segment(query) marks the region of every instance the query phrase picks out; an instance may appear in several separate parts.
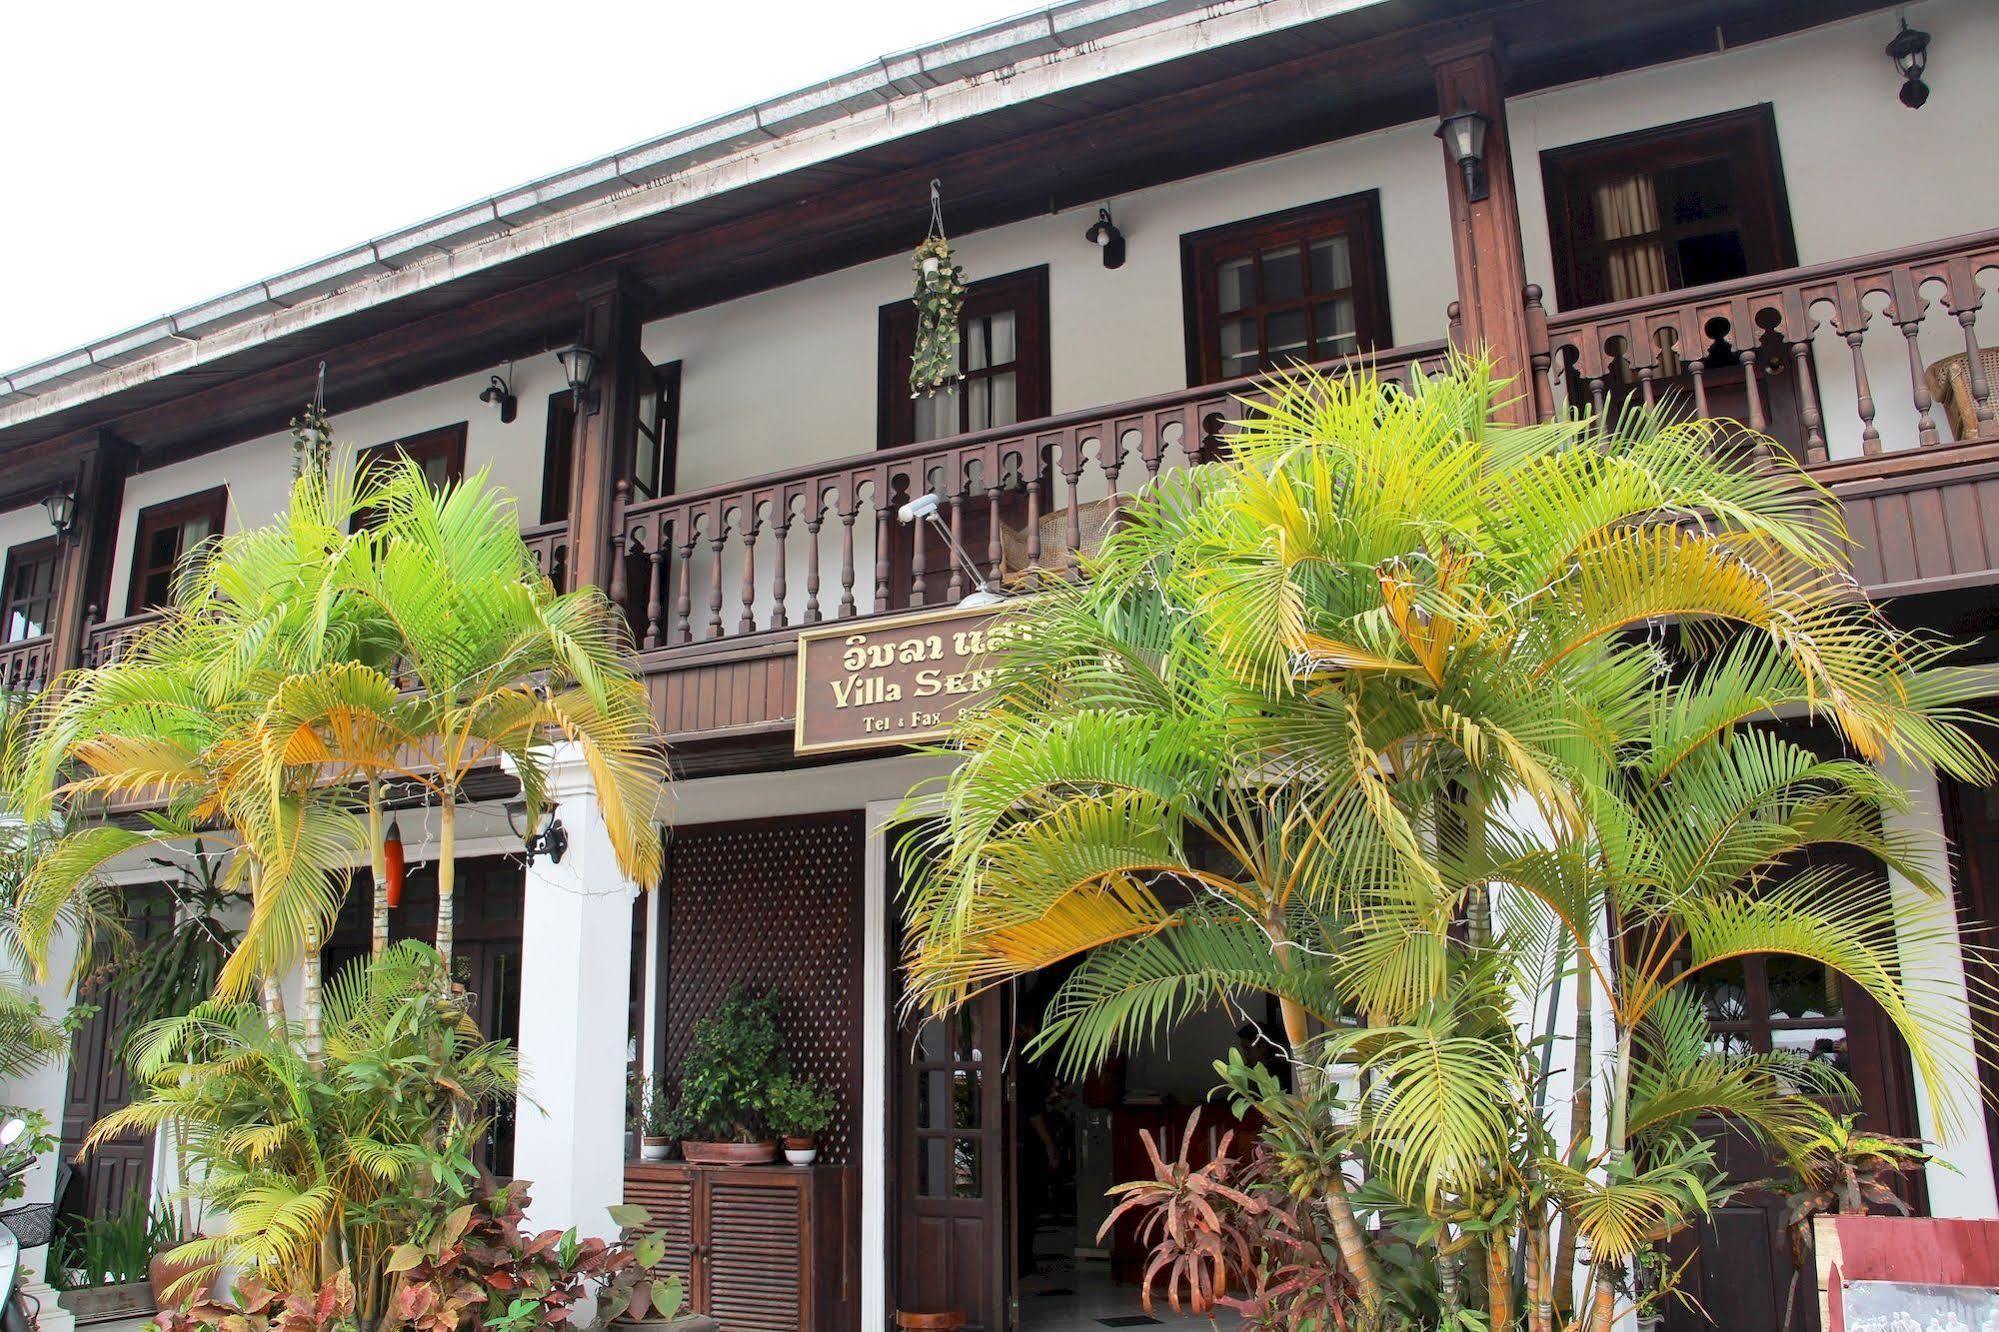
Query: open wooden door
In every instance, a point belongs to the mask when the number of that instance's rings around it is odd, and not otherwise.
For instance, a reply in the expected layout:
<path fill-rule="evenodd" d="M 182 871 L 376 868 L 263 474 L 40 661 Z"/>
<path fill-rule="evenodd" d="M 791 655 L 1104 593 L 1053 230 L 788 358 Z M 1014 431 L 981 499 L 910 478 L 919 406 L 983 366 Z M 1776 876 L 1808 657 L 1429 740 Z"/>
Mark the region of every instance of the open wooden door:
<path fill-rule="evenodd" d="M 1015 1237 L 1009 1206 L 1013 1193 L 1010 1006 L 1004 993 L 993 990 L 947 1018 L 908 1017 L 892 1033 L 893 1094 L 889 1147 L 891 1214 L 891 1326 L 894 1310 L 961 1310 L 969 1332 L 1010 1332 L 1017 1322 L 1014 1293 Z M 901 898 L 893 847 L 901 833 L 890 832 L 891 902 Z"/>
<path fill-rule="evenodd" d="M 1011 1174 L 1004 996 L 992 992 L 949 1017 L 904 1026 L 898 1037 L 899 1070 L 893 1159 L 897 1183 L 897 1253 L 895 1297 L 899 1309 L 958 1309 L 973 1332 L 1004 1332 L 1012 1326 L 1013 1229 L 1008 1214 Z"/>

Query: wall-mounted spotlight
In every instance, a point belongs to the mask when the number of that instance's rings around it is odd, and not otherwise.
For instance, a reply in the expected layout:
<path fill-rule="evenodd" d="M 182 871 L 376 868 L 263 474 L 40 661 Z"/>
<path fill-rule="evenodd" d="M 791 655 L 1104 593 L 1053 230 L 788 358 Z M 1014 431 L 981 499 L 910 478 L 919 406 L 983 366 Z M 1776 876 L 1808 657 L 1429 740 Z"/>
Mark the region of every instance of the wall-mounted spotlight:
<path fill-rule="evenodd" d="M 502 423 L 512 423 L 517 417 L 518 400 L 505 377 L 495 374 L 490 377 L 489 385 L 480 392 L 479 397 L 482 402 L 498 404 L 499 415 Z"/>
<path fill-rule="evenodd" d="M 1117 269 L 1124 263 L 1126 255 L 1126 243 L 1124 235 L 1114 223 L 1107 207 L 1100 207 L 1097 220 L 1086 232 L 1086 239 L 1091 243 L 1100 247 L 1103 266 L 1107 269 Z"/>
<path fill-rule="evenodd" d="M 961 608 L 971 609 L 1004 604 L 1006 597 L 985 575 L 967 553 L 940 515 L 941 497 L 933 492 L 914 498 L 898 508 L 898 520 L 905 525 L 926 523 L 940 534 L 973 590 L 958 603 Z"/>
<path fill-rule="evenodd" d="M 597 367 L 598 355 L 593 349 L 579 344 L 572 344 L 555 352 L 580 415 L 592 415 L 598 410 L 599 394 L 592 386 Z"/>
<path fill-rule="evenodd" d="M 57 490 L 44 497 L 42 502 L 58 541 L 66 539 L 73 526 L 75 500 L 73 495 L 65 490 Z"/>
<path fill-rule="evenodd" d="M 568 849 L 569 839 L 566 830 L 554 813 L 552 804 L 542 830 L 537 833 L 524 832 L 517 824 L 516 819 L 525 815 L 526 807 L 524 801 L 510 801 L 503 807 L 510 830 L 521 839 L 530 866 L 538 857 L 546 855 L 551 864 L 559 864 Z"/>
<path fill-rule="evenodd" d="M 1899 100 L 1909 109 L 1918 109 L 1928 101 L 1930 89 L 1923 79 L 1927 62 L 1927 53 L 1931 39 L 1927 32 L 1910 28 L 1905 18 L 1900 21 L 1900 29 L 1884 49 L 1905 81 L 1899 91 Z"/>
<path fill-rule="evenodd" d="M 1444 143 L 1464 177 L 1467 201 L 1475 202 L 1488 198 L 1488 181 L 1484 163 L 1486 140 L 1492 122 L 1491 118 L 1470 108 L 1462 100 L 1455 113 L 1442 119 L 1435 133 Z"/>

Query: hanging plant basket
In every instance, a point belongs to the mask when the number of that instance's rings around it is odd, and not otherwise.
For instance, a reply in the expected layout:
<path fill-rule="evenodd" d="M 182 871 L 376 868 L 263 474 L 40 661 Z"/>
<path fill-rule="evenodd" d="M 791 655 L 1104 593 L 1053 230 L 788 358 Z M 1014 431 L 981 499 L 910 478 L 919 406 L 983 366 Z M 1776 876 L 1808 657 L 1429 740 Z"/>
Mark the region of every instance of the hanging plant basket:
<path fill-rule="evenodd" d="M 914 299 L 917 317 L 910 375 L 911 398 L 925 397 L 953 386 L 963 377 L 958 358 L 960 315 L 965 289 L 963 271 L 955 260 L 942 228 L 941 203 L 937 182 L 932 182 L 931 234 L 917 247 L 911 259 L 916 281 Z"/>

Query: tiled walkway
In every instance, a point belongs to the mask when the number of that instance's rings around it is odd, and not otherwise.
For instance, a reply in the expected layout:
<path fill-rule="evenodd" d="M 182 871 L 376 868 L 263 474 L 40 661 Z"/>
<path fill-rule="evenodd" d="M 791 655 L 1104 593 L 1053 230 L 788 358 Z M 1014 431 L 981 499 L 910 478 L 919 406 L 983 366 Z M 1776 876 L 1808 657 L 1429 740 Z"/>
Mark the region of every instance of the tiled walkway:
<path fill-rule="evenodd" d="M 1019 1293 L 1022 1332 L 1103 1332 L 1107 1328 L 1165 1328 L 1174 1329 L 1239 1328 L 1239 1318 L 1231 1312 L 1220 1313 L 1212 1325 L 1206 1316 L 1176 1314 L 1161 1300 L 1149 1318 L 1145 1313 L 1136 1287 L 1114 1285 L 1106 1262 L 1054 1256 L 1044 1234 L 1034 1275 L 1021 1278 Z"/>

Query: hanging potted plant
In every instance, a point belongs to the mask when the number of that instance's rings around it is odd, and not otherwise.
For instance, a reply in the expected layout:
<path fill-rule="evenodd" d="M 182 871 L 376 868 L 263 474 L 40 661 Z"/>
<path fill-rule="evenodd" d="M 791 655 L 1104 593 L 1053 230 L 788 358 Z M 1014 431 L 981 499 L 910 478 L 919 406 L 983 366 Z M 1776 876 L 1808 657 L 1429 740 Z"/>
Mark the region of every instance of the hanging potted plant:
<path fill-rule="evenodd" d="M 931 221 L 929 234 L 911 256 L 916 281 L 914 299 L 917 316 L 909 383 L 912 398 L 920 398 L 950 387 L 963 377 L 959 361 L 960 314 L 965 290 L 964 273 L 954 258 L 943 228 L 939 181 L 931 181 Z"/>
<path fill-rule="evenodd" d="M 795 1166 L 811 1165 L 817 1158 L 817 1138 L 830 1121 L 834 1108 L 833 1097 L 810 1079 L 787 1074 L 772 1088 L 769 1118 L 773 1131 L 779 1135 L 787 1162 Z"/>

